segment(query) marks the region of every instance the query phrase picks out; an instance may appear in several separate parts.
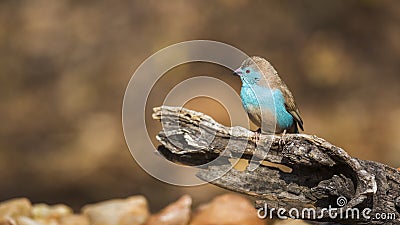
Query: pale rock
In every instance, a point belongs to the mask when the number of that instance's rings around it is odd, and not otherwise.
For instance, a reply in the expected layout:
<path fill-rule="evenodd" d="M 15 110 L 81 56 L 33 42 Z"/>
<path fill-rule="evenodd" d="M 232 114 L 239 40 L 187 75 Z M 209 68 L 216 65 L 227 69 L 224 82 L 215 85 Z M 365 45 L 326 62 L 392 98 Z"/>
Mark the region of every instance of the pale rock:
<path fill-rule="evenodd" d="M 267 221 L 259 219 L 257 215 L 257 211 L 251 203 L 245 198 L 238 195 L 232 194 L 224 194 L 226 195 L 219 196 L 214 199 L 209 203 L 205 205 L 200 206 L 194 216 L 190 224 L 191 225 L 239 225 L 265 225 Z"/>
<path fill-rule="evenodd" d="M 94 204 L 88 205 L 83 208 L 83 214 L 88 217 L 91 225 L 140 225 L 145 223 L 149 216 L 149 212 L 148 208 L 147 201 L 143 196 L 135 196 L 125 199 L 120 199 L 110 200 Z"/>
<path fill-rule="evenodd" d="M 1 219 L 0 220 L 0 225 L 17 225 L 17 222 L 11 217 L 6 216 Z"/>
<path fill-rule="evenodd" d="M 74 214 L 75 215 L 69 215 L 65 216 L 60 219 L 60 225 L 90 225 L 89 218 L 88 220 L 87 216 L 82 215 L 78 215 Z"/>
<path fill-rule="evenodd" d="M 301 220 L 287 219 L 285 220 L 275 220 L 275 221 L 273 225 L 308 225 L 310 224 L 306 222 Z"/>
<path fill-rule="evenodd" d="M 21 216 L 16 219 L 17 223 L 17 225 L 44 225 L 44 224 L 34 220 L 31 218 L 25 216 Z"/>
<path fill-rule="evenodd" d="M 13 199 L 0 203 L 0 225 L 12 224 L 16 223 L 15 219 L 21 216 L 25 216 L 27 217 L 31 216 L 31 211 L 32 207 L 31 203 L 28 199 L 24 198 L 16 198 L 18 199 Z"/>
<path fill-rule="evenodd" d="M 169 205 L 158 213 L 151 216 L 147 223 L 147 225 L 186 225 L 188 224 L 190 219 L 191 209 L 192 200 L 190 196 L 186 195 L 184 195 L 177 201 Z"/>
<path fill-rule="evenodd" d="M 46 204 L 34 204 L 32 210 L 32 215 L 34 219 L 58 219 L 64 216 L 65 216 L 69 215 L 73 213 L 73 210 L 69 207 L 65 205 L 61 204 L 50 206 Z"/>
<path fill-rule="evenodd" d="M 59 225 L 59 223 L 57 219 L 51 218 L 35 218 L 37 219 L 32 218 L 34 221 L 40 224 L 45 225 Z"/>

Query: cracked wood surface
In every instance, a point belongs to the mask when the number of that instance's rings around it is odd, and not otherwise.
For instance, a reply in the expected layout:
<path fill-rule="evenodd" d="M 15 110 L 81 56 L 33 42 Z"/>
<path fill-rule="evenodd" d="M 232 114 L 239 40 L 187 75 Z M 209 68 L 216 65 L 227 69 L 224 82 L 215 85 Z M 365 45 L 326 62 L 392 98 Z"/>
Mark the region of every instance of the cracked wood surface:
<path fill-rule="evenodd" d="M 381 163 L 357 159 L 350 156 L 342 149 L 333 145 L 326 141 L 313 135 L 301 134 L 271 135 L 260 135 L 257 141 L 255 133 L 242 127 L 227 127 L 220 124 L 205 114 L 179 107 L 162 106 L 154 109 L 153 118 L 161 121 L 163 128 L 156 137 L 161 144 L 157 150 L 168 160 L 192 166 L 205 164 L 218 158 L 218 163 L 211 164 L 203 167 L 197 174 L 199 178 L 226 189 L 256 197 L 256 207 L 261 208 L 266 205 L 270 208 L 282 208 L 287 211 L 283 214 L 288 216 L 289 209 L 297 208 L 300 212 L 305 208 L 314 209 L 321 218 L 315 218 L 311 214 L 308 219 L 318 221 L 338 222 L 344 224 L 400 224 L 400 172 L 395 169 Z M 244 170 L 233 169 L 229 159 L 246 159 L 253 162 L 267 162 L 283 165 L 290 168 L 290 173 L 270 164 L 258 166 L 251 164 Z M 365 218 L 361 215 L 357 218 L 338 216 L 332 219 L 323 208 L 338 208 L 337 212 L 350 213 L 349 209 L 359 209 L 360 213 L 368 207 L 372 210 L 368 214 L 372 218 Z M 378 213 L 392 216 L 396 219 L 383 220 L 374 218 Z M 343 206 L 338 202 L 338 198 L 347 203 Z M 276 211 L 271 213 L 276 215 Z"/>

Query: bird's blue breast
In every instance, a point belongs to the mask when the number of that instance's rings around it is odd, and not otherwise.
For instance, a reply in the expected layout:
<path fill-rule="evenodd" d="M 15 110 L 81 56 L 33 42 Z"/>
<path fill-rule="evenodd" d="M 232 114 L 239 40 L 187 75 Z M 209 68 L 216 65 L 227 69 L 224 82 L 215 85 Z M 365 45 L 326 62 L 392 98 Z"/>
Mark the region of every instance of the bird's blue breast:
<path fill-rule="evenodd" d="M 279 89 L 272 89 L 260 86 L 256 84 L 249 84 L 243 83 L 242 89 L 240 94 L 243 106 L 248 113 L 255 113 L 261 115 L 258 116 L 264 120 L 269 118 L 264 118 L 261 114 L 270 115 L 272 114 L 275 118 L 277 124 L 279 128 L 284 129 L 290 128 L 293 124 L 293 118 L 291 114 L 287 112 L 285 105 L 285 101 L 284 97 L 282 93 Z M 269 113 L 263 113 L 267 111 Z"/>

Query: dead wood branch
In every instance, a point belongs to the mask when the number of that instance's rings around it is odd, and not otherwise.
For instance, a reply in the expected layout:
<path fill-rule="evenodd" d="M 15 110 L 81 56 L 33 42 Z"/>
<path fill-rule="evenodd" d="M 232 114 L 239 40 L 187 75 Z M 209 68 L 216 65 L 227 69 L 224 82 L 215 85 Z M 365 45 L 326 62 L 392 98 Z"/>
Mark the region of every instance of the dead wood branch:
<path fill-rule="evenodd" d="M 301 212 L 305 208 L 312 208 L 322 218 L 313 218 L 313 214 L 306 218 L 311 220 L 337 222 L 344 224 L 400 224 L 400 172 L 395 169 L 381 163 L 357 159 L 350 156 L 342 149 L 333 145 L 322 139 L 315 136 L 304 134 L 288 134 L 284 136 L 272 135 L 261 135 L 256 145 L 254 132 L 241 127 L 227 127 L 218 123 L 208 116 L 198 112 L 178 107 L 170 107 L 165 106 L 154 109 L 153 119 L 162 120 L 163 130 L 156 136 L 161 144 L 159 151 L 169 160 L 190 165 L 200 165 L 211 161 L 219 157 L 230 158 L 257 159 L 283 165 L 291 168 L 291 172 L 285 172 L 274 166 L 260 166 L 252 171 L 248 168 L 242 171 L 230 169 L 231 163 L 227 160 L 215 165 L 206 166 L 198 174 L 199 178 L 226 189 L 256 197 L 256 208 L 262 208 L 267 204 L 268 208 L 285 208 L 283 215 L 289 216 L 289 210 L 295 208 Z M 366 218 L 362 215 L 358 218 L 346 216 L 346 212 L 351 213 L 348 209 L 358 209 L 360 213 L 367 208 L 371 209 Z M 333 218 L 324 210 L 330 207 L 338 208 L 337 213 L 344 212 L 341 216 Z M 376 215 L 384 215 L 394 217 L 386 220 L 378 219 Z M 343 206 L 337 202 L 338 198 L 348 203 Z M 276 211 L 271 213 L 276 215 Z"/>

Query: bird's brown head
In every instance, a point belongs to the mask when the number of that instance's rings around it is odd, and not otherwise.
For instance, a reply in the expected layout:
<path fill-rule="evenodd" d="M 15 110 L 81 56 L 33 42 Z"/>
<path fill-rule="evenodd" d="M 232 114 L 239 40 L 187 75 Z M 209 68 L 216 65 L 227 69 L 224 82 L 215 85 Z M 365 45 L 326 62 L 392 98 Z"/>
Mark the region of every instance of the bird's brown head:
<path fill-rule="evenodd" d="M 271 77 L 277 74 L 276 70 L 273 67 L 267 60 L 261 57 L 257 56 L 252 56 L 244 61 L 238 69 L 234 71 L 234 74 L 240 76 L 242 82 L 250 83 L 259 83 L 261 79 L 262 80 L 267 80 Z M 264 77 L 265 79 L 262 78 Z"/>

